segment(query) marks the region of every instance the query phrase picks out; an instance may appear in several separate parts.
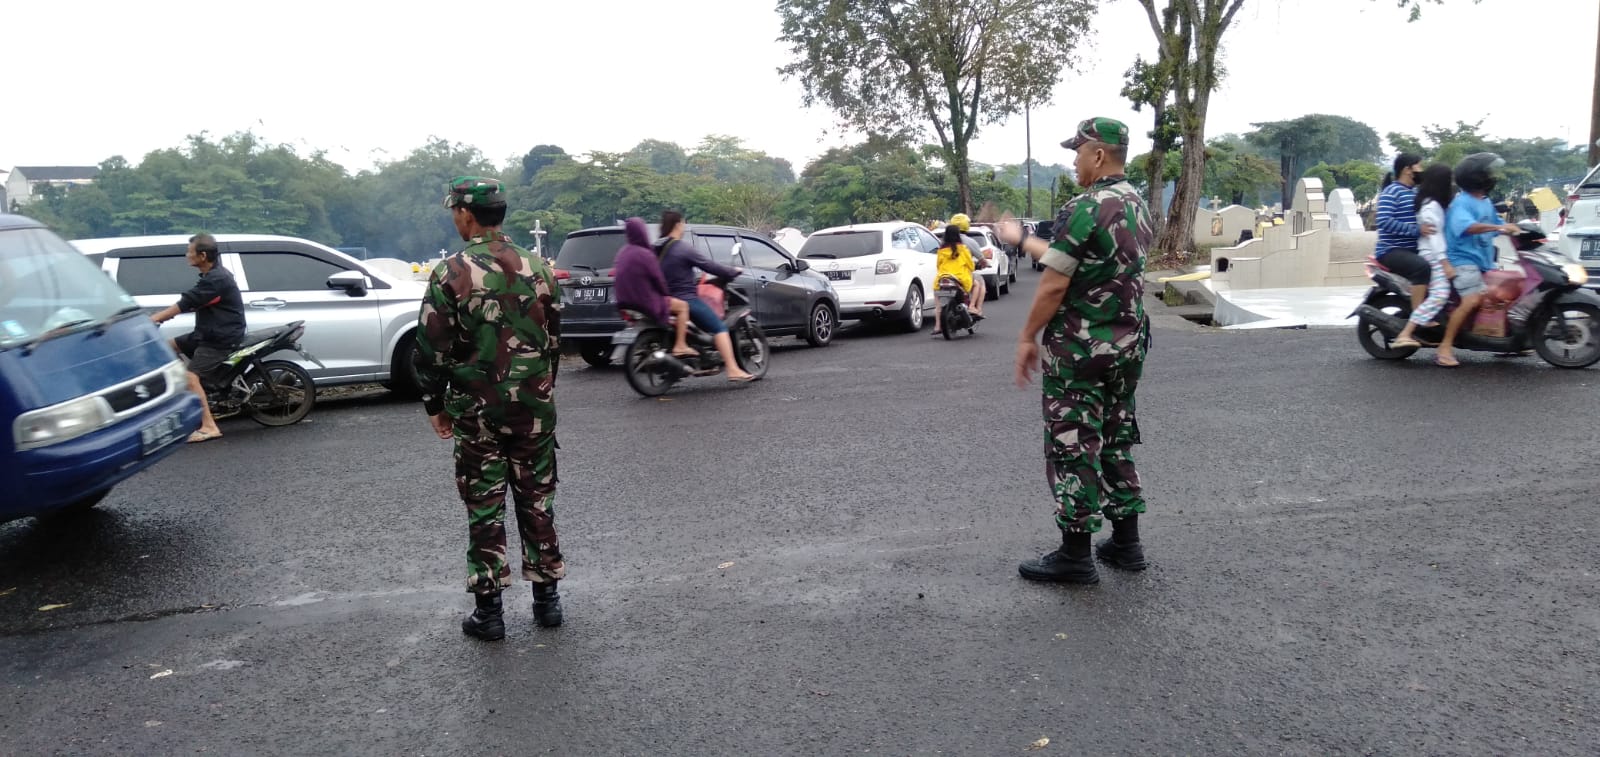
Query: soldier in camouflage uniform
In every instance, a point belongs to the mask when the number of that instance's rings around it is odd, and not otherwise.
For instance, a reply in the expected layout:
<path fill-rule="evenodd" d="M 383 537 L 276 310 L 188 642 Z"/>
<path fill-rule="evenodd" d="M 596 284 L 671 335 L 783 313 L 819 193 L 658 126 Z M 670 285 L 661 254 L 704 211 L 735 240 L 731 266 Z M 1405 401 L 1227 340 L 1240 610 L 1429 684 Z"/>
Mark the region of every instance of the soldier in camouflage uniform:
<path fill-rule="evenodd" d="M 467 248 L 444 259 L 432 272 L 421 309 L 415 360 L 424 406 L 434 430 L 442 439 L 454 439 L 456 482 L 469 516 L 468 588 L 476 597 L 476 611 L 463 621 L 463 632 L 487 641 L 504 638 L 501 592 L 512 584 L 506 552 L 505 499 L 510 484 L 522 548 L 522 576 L 533 584 L 535 621 L 542 627 L 556 627 L 563 621 L 556 583 L 566 574 L 552 517 L 556 482 L 554 381 L 559 357 L 559 287 L 548 264 L 513 243 L 500 229 L 506 212 L 505 192 L 499 180 L 460 176 L 451 182 L 444 202 Z"/>
<path fill-rule="evenodd" d="M 1140 441 L 1133 400 L 1149 344 L 1149 326 L 1143 308 L 1143 268 L 1154 235 L 1148 209 L 1123 172 L 1129 143 L 1127 126 L 1110 118 L 1091 118 L 1062 146 L 1077 152 L 1077 179 L 1087 191 L 1068 202 L 1057 216 L 1052 244 L 1035 238 L 1023 239 L 1019 225 L 1008 219 L 1001 224 L 1001 239 L 1022 247 L 1045 267 L 1017 352 L 1016 376 L 1019 387 L 1029 383 L 1034 366 L 1042 366 L 1047 479 L 1056 505 L 1055 523 L 1064 535 L 1061 548 L 1018 566 L 1022 577 L 1032 580 L 1092 584 L 1099 580 L 1090 549 L 1092 534 L 1100 530 L 1103 517 L 1112 521 L 1113 535 L 1094 550 L 1101 560 L 1116 568 L 1141 571 L 1146 565 L 1138 534 L 1138 517 L 1146 508 L 1130 448 Z M 1044 353 L 1036 342 L 1042 330 Z"/>

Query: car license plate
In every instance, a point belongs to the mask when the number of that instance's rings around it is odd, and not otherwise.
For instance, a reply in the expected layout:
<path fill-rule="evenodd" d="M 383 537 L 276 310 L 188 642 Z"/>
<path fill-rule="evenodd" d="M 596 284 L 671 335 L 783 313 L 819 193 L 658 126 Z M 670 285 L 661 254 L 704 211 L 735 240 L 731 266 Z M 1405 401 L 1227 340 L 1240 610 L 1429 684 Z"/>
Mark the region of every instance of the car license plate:
<path fill-rule="evenodd" d="M 580 288 L 573 289 L 573 299 L 575 303 L 585 304 L 594 303 L 605 303 L 609 300 L 610 287 L 598 287 Z"/>
<path fill-rule="evenodd" d="M 1580 239 L 1580 259 L 1591 260 L 1600 259 L 1600 237 L 1586 237 Z"/>
<path fill-rule="evenodd" d="M 182 420 L 180 412 L 174 412 L 166 415 L 149 425 L 141 429 L 142 445 L 142 455 L 149 455 L 177 441 L 182 436 Z"/>
<path fill-rule="evenodd" d="M 831 280 L 839 281 L 844 280 L 850 280 L 852 277 L 853 271 L 846 270 L 844 271 L 829 271 L 825 272 L 826 277 Z"/>

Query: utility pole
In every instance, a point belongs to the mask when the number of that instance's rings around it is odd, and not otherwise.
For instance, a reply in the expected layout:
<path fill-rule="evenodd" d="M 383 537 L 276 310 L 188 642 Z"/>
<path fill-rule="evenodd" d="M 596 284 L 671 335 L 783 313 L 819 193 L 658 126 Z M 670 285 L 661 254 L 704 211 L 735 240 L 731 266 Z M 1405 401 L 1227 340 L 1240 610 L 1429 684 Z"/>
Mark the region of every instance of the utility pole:
<path fill-rule="evenodd" d="M 1025 104 L 1025 124 L 1026 154 L 1025 167 L 1027 179 L 1027 209 L 1026 214 L 1029 219 L 1033 218 L 1033 193 L 1031 147 L 1031 104 Z M 1600 116 L 1600 111 L 1597 111 L 1597 116 Z"/>
<path fill-rule="evenodd" d="M 1588 150 L 1588 161 L 1591 166 L 1600 164 L 1600 31 L 1597 31 L 1594 89 L 1592 103 L 1591 121 Z"/>

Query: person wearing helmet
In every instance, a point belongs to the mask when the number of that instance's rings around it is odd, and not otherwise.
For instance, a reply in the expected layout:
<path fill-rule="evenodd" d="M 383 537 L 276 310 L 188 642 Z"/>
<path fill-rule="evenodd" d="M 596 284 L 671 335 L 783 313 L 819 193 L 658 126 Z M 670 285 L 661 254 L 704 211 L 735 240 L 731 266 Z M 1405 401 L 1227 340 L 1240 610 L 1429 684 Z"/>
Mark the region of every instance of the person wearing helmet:
<path fill-rule="evenodd" d="M 960 285 L 964 296 L 968 296 L 968 304 L 970 309 L 974 280 L 978 278 L 973 275 L 974 265 L 969 249 L 964 242 L 964 237 L 956 224 L 952 223 L 944 227 L 941 246 L 937 251 L 937 266 L 936 281 L 949 277 Z M 942 306 L 934 309 L 935 321 L 932 334 L 936 338 L 942 336 Z M 973 313 L 974 322 L 981 317 Z"/>
<path fill-rule="evenodd" d="M 1492 153 L 1477 153 L 1464 158 L 1455 168 L 1455 181 L 1460 191 L 1450 204 L 1445 219 L 1445 237 L 1448 261 L 1456 269 L 1452 284 L 1462 300 L 1449 319 L 1444 337 L 1437 349 L 1435 363 L 1442 367 L 1456 367 L 1460 364 L 1453 355 L 1453 342 L 1460 330 L 1481 303 L 1486 289 L 1482 272 L 1495 269 L 1496 253 L 1493 234 L 1517 235 L 1521 230 L 1516 226 L 1505 222 L 1496 211 L 1490 195 L 1497 183 L 1504 160 Z"/>

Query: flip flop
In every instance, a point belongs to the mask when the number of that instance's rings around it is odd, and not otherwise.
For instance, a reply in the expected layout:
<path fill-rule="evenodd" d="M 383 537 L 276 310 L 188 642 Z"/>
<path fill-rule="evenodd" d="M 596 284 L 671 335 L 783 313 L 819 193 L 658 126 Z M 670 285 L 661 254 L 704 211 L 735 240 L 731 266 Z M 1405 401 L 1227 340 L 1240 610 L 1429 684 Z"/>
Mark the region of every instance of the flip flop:
<path fill-rule="evenodd" d="M 1460 367 L 1459 361 L 1450 363 L 1444 362 L 1438 358 L 1435 358 L 1434 363 L 1436 366 L 1444 368 L 1456 368 Z"/>
<path fill-rule="evenodd" d="M 730 383 L 747 383 L 755 381 L 757 377 L 753 375 L 749 375 L 742 377 L 731 377 L 728 379 Z"/>
<path fill-rule="evenodd" d="M 684 352 L 672 351 L 671 356 L 681 358 L 688 357 L 694 357 L 700 354 L 692 349 Z"/>
<path fill-rule="evenodd" d="M 202 443 L 214 439 L 221 438 L 222 434 L 209 434 L 205 432 L 196 430 L 187 439 L 187 443 L 193 444 Z"/>
<path fill-rule="evenodd" d="M 1416 348 L 1421 348 L 1421 343 L 1413 339 L 1398 339 L 1390 343 L 1390 349 Z"/>

